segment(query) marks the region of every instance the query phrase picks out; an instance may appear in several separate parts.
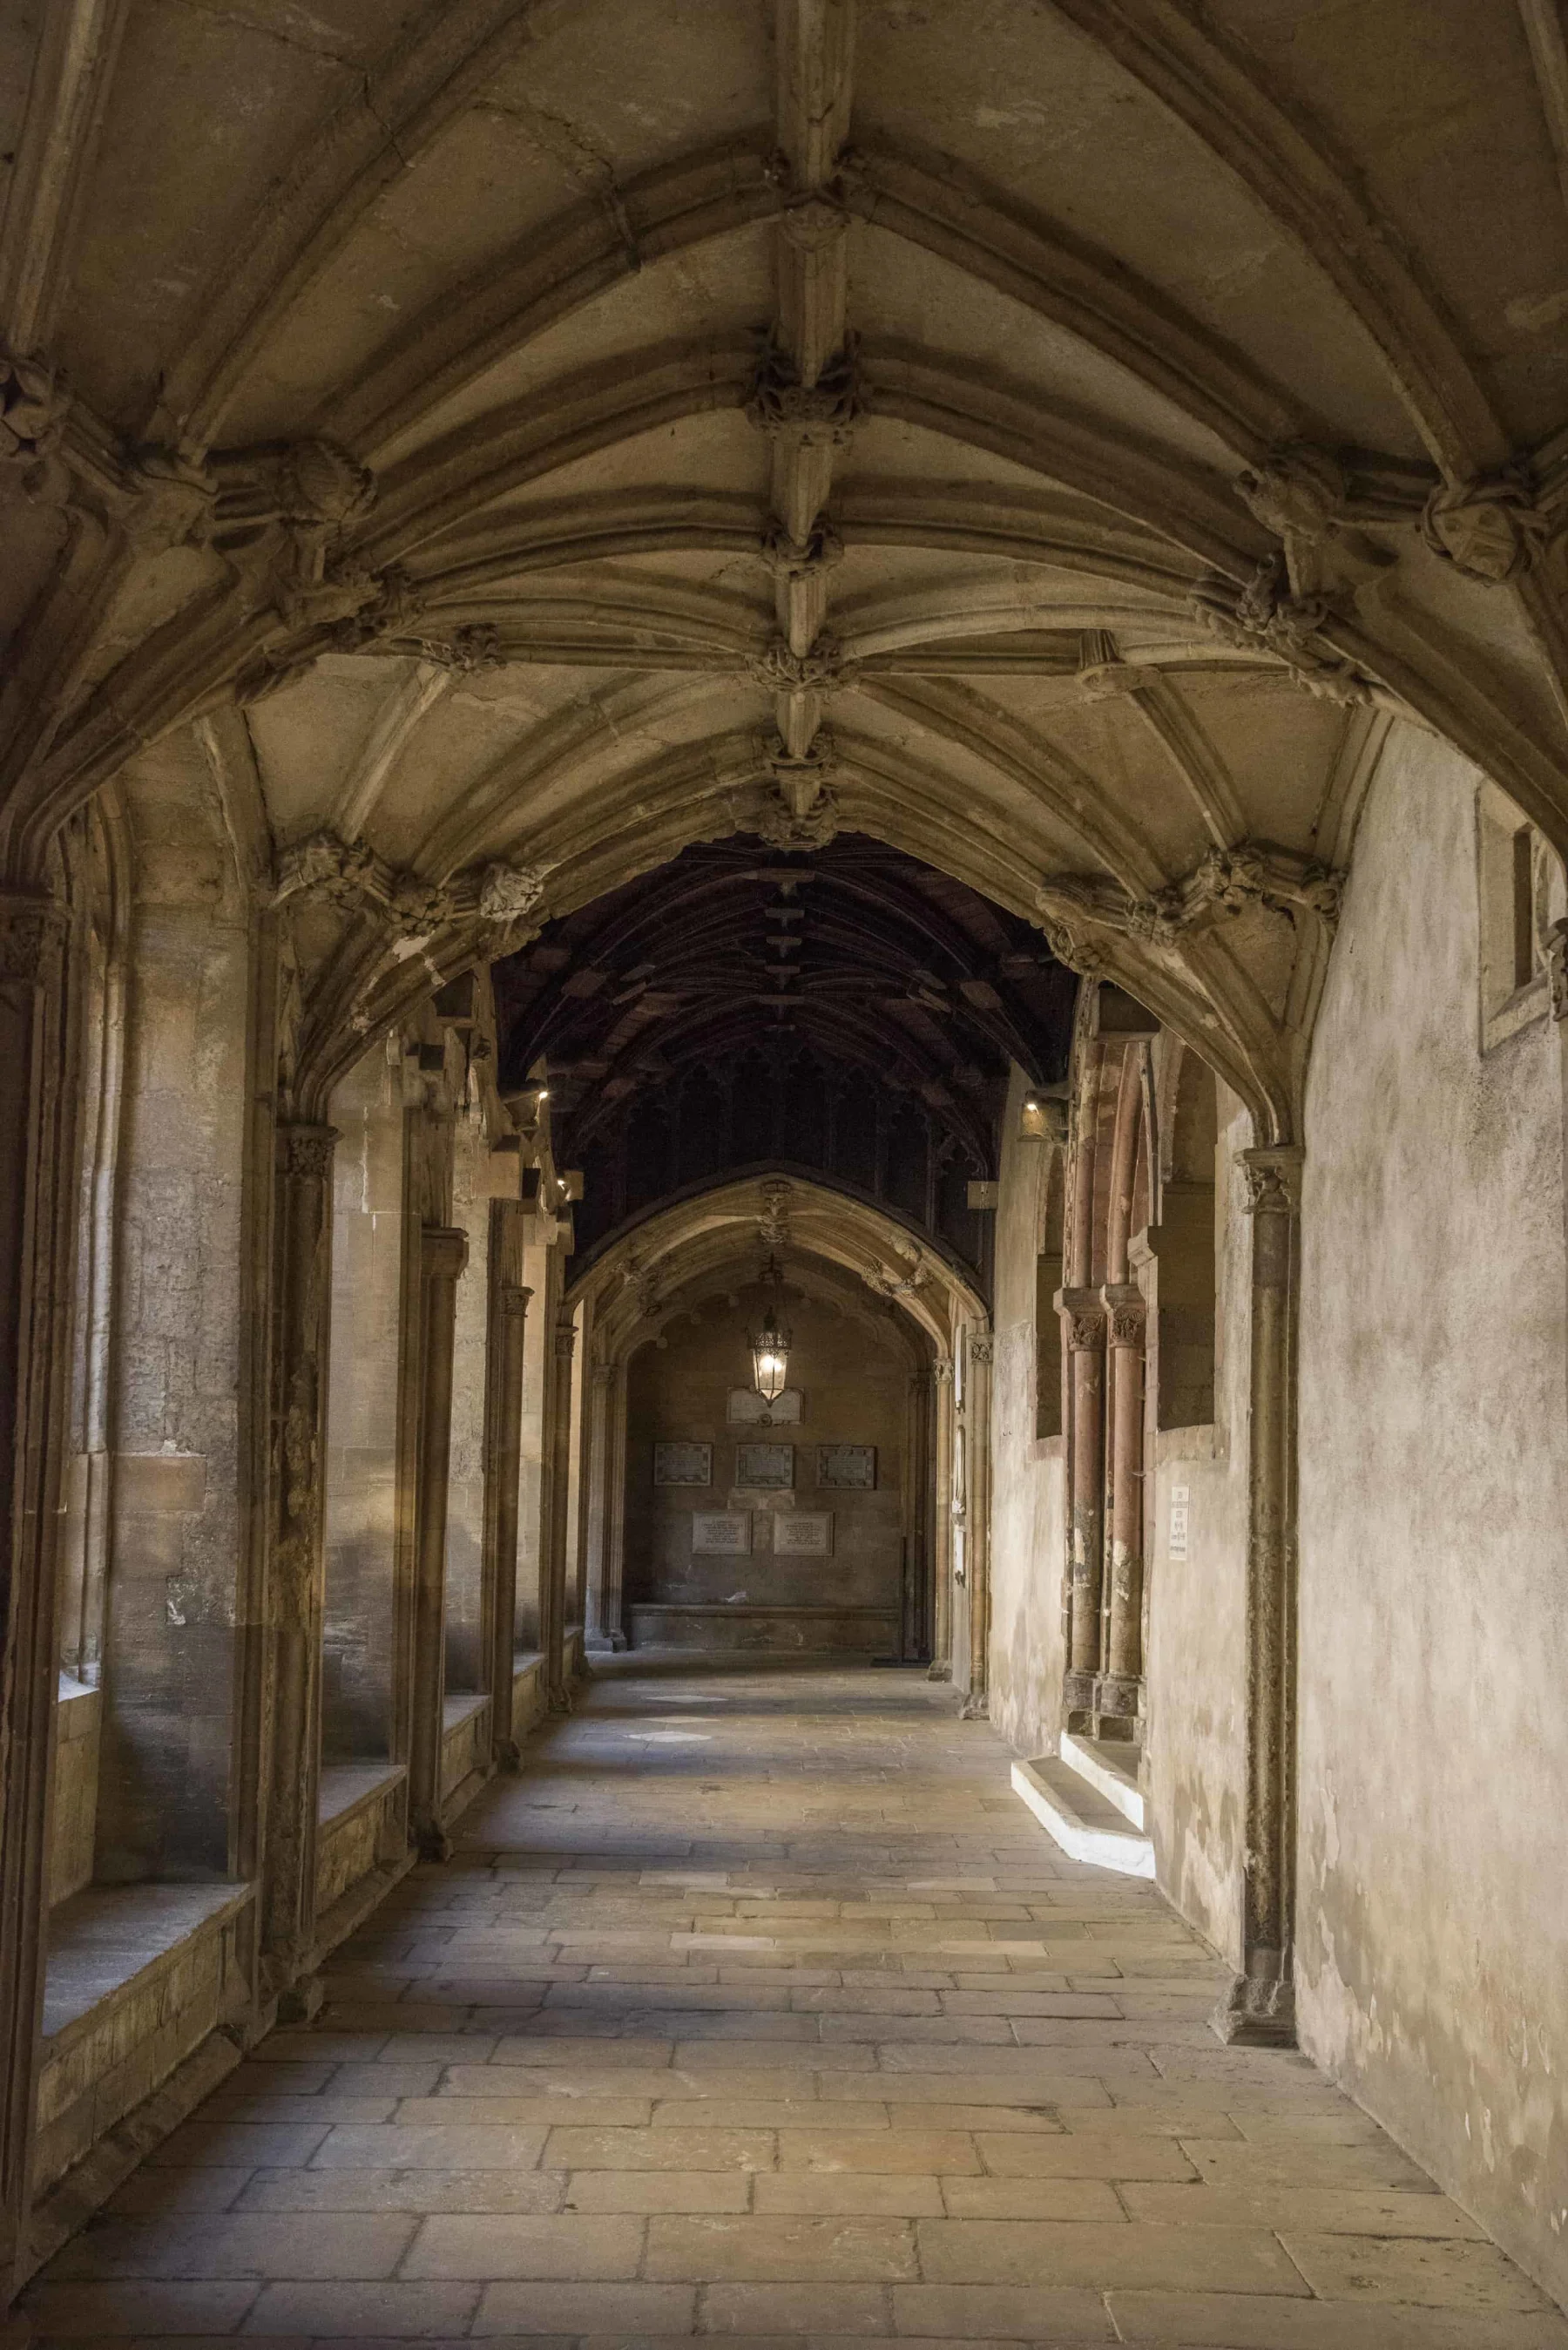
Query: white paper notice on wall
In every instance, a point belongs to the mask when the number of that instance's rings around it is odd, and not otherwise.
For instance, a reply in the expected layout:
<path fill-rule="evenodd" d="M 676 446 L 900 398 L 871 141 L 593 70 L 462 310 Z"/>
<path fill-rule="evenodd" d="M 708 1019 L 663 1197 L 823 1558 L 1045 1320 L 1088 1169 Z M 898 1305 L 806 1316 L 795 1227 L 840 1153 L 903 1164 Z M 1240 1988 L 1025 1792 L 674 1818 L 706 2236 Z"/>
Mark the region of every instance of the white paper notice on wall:
<path fill-rule="evenodd" d="M 1189 1496 L 1188 1486 L 1179 1485 L 1170 1488 L 1168 1546 L 1168 1555 L 1172 1560 L 1186 1560 L 1189 1555 Z"/>

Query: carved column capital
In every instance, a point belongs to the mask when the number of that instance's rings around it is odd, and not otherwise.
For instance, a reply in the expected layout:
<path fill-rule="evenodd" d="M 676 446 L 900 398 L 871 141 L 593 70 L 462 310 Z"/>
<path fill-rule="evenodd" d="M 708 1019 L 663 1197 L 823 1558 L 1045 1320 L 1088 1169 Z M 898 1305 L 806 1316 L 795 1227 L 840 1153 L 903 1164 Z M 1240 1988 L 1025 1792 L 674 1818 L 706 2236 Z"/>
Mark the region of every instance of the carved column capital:
<path fill-rule="evenodd" d="M 593 1388 L 600 1390 L 607 1388 L 615 1378 L 617 1366 L 612 1363 L 602 1360 L 595 1360 L 590 1367 L 590 1376 Z"/>
<path fill-rule="evenodd" d="M 31 983 L 51 986 L 59 976 L 67 931 L 67 920 L 63 908 L 53 898 L 41 894 L 0 889 L 0 984 Z"/>
<path fill-rule="evenodd" d="M 1075 1288 L 1064 1287 L 1056 1293 L 1054 1303 L 1063 1321 L 1064 1337 L 1070 1352 L 1085 1353 L 1098 1350 L 1105 1341 L 1105 1306 L 1101 1290 L 1093 1287 Z"/>
<path fill-rule="evenodd" d="M 1143 1345 L 1147 1315 L 1147 1305 L 1141 1291 L 1134 1284 L 1106 1284 L 1102 1293 L 1109 1343 L 1113 1347 L 1137 1348 Z"/>
<path fill-rule="evenodd" d="M 456 1281 L 465 1270 L 468 1259 L 468 1235 L 462 1228 L 425 1225 L 421 1231 L 422 1269 L 426 1279 Z"/>
<path fill-rule="evenodd" d="M 1247 1189 L 1246 1208 L 1249 1213 L 1294 1216 L 1299 1213 L 1302 1167 L 1304 1154 L 1301 1144 L 1281 1144 L 1248 1149 L 1237 1154 Z"/>
<path fill-rule="evenodd" d="M 570 1362 L 575 1353 L 576 1332 L 574 1325 L 569 1322 L 557 1322 L 555 1330 L 555 1349 L 557 1359 L 564 1363 Z"/>
<path fill-rule="evenodd" d="M 525 1316 L 528 1305 L 534 1293 L 530 1287 L 519 1284 L 505 1284 L 501 1291 L 501 1311 L 505 1317 L 521 1320 Z"/>
<path fill-rule="evenodd" d="M 943 1357 L 938 1358 L 931 1367 L 931 1378 L 937 1389 L 951 1387 L 954 1376 L 954 1366 L 950 1357 Z"/>
<path fill-rule="evenodd" d="M 327 1180 L 331 1178 L 338 1130 L 329 1125 L 302 1123 L 281 1123 L 276 1129 L 278 1164 L 282 1173 L 291 1180 Z"/>

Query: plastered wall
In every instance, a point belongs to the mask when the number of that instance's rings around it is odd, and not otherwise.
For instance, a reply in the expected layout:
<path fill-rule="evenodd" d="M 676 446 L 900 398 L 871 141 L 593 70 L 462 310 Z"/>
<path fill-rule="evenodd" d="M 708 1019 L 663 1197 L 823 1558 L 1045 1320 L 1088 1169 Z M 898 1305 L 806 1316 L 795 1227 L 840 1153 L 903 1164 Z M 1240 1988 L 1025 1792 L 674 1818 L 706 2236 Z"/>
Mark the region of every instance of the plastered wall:
<path fill-rule="evenodd" d="M 898 1644 L 906 1512 L 903 1475 L 911 1354 L 879 1337 L 867 1318 L 845 1316 L 816 1302 L 790 1298 L 785 1314 L 794 1339 L 789 1378 L 805 1394 L 802 1422 L 772 1429 L 731 1426 L 726 1417 L 730 1390 L 751 1384 L 745 1330 L 761 1310 L 760 1294 L 743 1290 L 735 1307 L 720 1295 L 704 1305 L 701 1324 L 674 1324 L 663 1347 L 647 1347 L 633 1358 L 628 1381 L 625 1569 L 627 1603 L 855 1608 L 883 1611 L 887 1621 L 868 1634 L 867 1644 L 891 1652 Z M 735 1446 L 749 1441 L 792 1443 L 795 1451 L 795 1486 L 790 1494 L 750 1493 L 735 1487 Z M 877 1486 L 869 1492 L 815 1487 L 815 1447 L 838 1442 L 876 1446 Z M 712 1444 L 713 1483 L 708 1489 L 653 1487 L 653 1445 L 663 1438 Z M 753 1512 L 753 1551 L 744 1558 L 692 1554 L 693 1512 L 722 1511 L 732 1506 Z M 771 1537 L 772 1519 L 792 1510 L 833 1512 L 833 1551 L 827 1558 L 775 1555 Z"/>
<path fill-rule="evenodd" d="M 1064 1557 L 1063 1438 L 1036 1436 L 1036 1274 L 1044 1211 L 1044 1190 L 1054 1144 L 1020 1132 L 1025 1081 L 1014 1069 L 1004 1118 L 995 1239 L 994 1347 L 992 1375 L 992 1626 L 990 1716 L 1001 1735 L 1026 1755 L 1054 1751 L 1059 1731 L 1063 1674 L 1062 1581 Z"/>
<path fill-rule="evenodd" d="M 1301 1351 L 1300 2000 L 1303 2042 L 1559 2300 L 1568 2300 L 1568 1430 L 1565 1420 L 1563 1031 L 1543 1015 L 1483 1056 L 1479 1047 L 1475 775 L 1459 758 L 1414 732 L 1394 737 L 1362 820 L 1347 901 L 1314 1042 L 1307 1100 Z"/>
<path fill-rule="evenodd" d="M 1240 1958 L 1245 1751 L 1245 1585 L 1248 1508 L 1247 1454 L 1251 1234 L 1237 1155 L 1253 1142 L 1251 1119 L 1221 1086 L 1216 1170 L 1215 1416 L 1212 1424 L 1150 1432 L 1146 1470 L 1147 1786 L 1149 1820 L 1160 1889 L 1227 1959 Z M 1182 1560 L 1170 1555 L 1172 1488 L 1188 1492 L 1188 1555 Z"/>

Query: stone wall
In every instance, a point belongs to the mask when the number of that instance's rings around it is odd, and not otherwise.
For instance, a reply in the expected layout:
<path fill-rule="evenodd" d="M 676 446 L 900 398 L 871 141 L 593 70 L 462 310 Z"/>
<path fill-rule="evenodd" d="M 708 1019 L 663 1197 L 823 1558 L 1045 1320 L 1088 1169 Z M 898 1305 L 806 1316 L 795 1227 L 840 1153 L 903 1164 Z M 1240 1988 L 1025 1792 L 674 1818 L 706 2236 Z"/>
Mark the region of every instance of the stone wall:
<path fill-rule="evenodd" d="M 472 1115 L 460 1117 L 455 1128 L 453 1163 L 453 1222 L 466 1231 L 469 1246 L 467 1268 L 457 1285 L 454 1331 L 452 1441 L 446 1537 L 446 1687 L 451 1690 L 472 1692 L 482 1687 L 483 1619 L 483 1582 L 484 1513 L 485 1371 L 489 1295 L 490 1201 L 487 1186 L 488 1146 L 482 1120 Z"/>
<path fill-rule="evenodd" d="M 99 1879 L 114 1882 L 227 1870 L 236 1590 L 242 1544 L 240 1440 L 247 1331 L 242 1315 L 252 972 L 249 909 L 208 816 L 193 760 L 171 757 L 135 772 L 127 789 L 137 848 L 118 1265 L 119 1389 L 104 1671 L 103 1764 L 97 1823 Z"/>
<path fill-rule="evenodd" d="M 337 1087 L 331 1115 L 340 1137 L 336 1149 L 332 1249 L 332 1313 L 326 1483 L 326 1611 L 323 1671 L 323 1747 L 328 1760 L 390 1753 L 398 1492 L 399 1340 L 404 1243 L 404 1114 L 398 1062 L 379 1044 Z"/>
<path fill-rule="evenodd" d="M 1307 1099 L 1301 1363 L 1300 2004 L 1303 2042 L 1551 2291 L 1568 2300 L 1568 1592 L 1563 1532 L 1568 1518 L 1562 1033 L 1544 1012 L 1484 1055 L 1480 1048 L 1475 774 L 1456 756 L 1414 733 L 1394 739 L 1367 806 L 1314 1045 Z"/>
<path fill-rule="evenodd" d="M 828 1617 L 804 1617 L 793 1645 L 833 1645 L 840 1638 L 879 1654 L 898 1651 L 906 1515 L 903 1482 L 911 1354 L 891 1339 L 880 1340 L 875 1323 L 792 1295 L 784 1309 L 794 1340 L 789 1379 L 804 1392 L 802 1420 L 773 1428 L 731 1425 L 726 1417 L 730 1392 L 751 1385 L 745 1332 L 763 1309 L 762 1293 L 749 1286 L 732 1305 L 722 1295 L 704 1305 L 698 1326 L 685 1319 L 670 1326 L 664 1346 L 645 1347 L 632 1360 L 628 1380 L 626 1523 L 626 1589 L 628 1607 L 859 1611 L 836 1626 Z M 704 1442 L 712 1446 L 712 1482 L 708 1488 L 654 1488 L 652 1447 L 660 1439 Z M 843 1442 L 877 1447 L 875 1491 L 820 1490 L 815 1481 L 816 1447 Z M 738 1485 L 736 1446 L 752 1442 L 791 1444 L 794 1451 L 794 1487 L 777 1494 Z M 693 1513 L 732 1509 L 749 1513 L 753 1532 L 751 1555 L 727 1556 L 692 1552 Z M 799 1512 L 832 1513 L 832 1553 L 825 1557 L 777 1555 L 771 1532 L 775 1519 Z M 698 1642 L 707 1636 L 700 1619 L 692 1618 L 680 1636 Z"/>
<path fill-rule="evenodd" d="M 1063 1437 L 1037 1437 L 1036 1357 L 1039 1262 L 1045 1210 L 1044 1190 L 1057 1148 L 1044 1136 L 1021 1131 L 1025 1080 L 1013 1069 L 1004 1119 L 995 1240 L 992 1394 L 992 1634 L 990 1716 L 1001 1734 L 1025 1755 L 1054 1750 L 1059 1731 L 1064 1659 L 1061 1593 L 1064 1555 Z"/>

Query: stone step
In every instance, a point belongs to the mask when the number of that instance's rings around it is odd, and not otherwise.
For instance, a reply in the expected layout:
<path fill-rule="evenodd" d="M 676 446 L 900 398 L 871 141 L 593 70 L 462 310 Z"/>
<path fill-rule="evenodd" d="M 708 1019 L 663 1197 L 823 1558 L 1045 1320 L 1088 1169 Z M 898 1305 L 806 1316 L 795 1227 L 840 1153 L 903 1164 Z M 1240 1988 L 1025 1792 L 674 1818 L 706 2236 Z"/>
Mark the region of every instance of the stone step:
<path fill-rule="evenodd" d="M 1111 1801 L 1060 1757 L 1042 1757 L 1012 1764 L 1012 1788 L 1063 1850 L 1072 1858 L 1136 1877 L 1154 1878 L 1155 1867 L 1152 1841 L 1134 1828 Z"/>
<path fill-rule="evenodd" d="M 1145 1800 L 1139 1782 L 1141 1743 L 1134 1741 L 1098 1740 L 1064 1731 L 1060 1738 L 1060 1759 L 1109 1801 L 1140 1835 L 1147 1830 Z"/>

